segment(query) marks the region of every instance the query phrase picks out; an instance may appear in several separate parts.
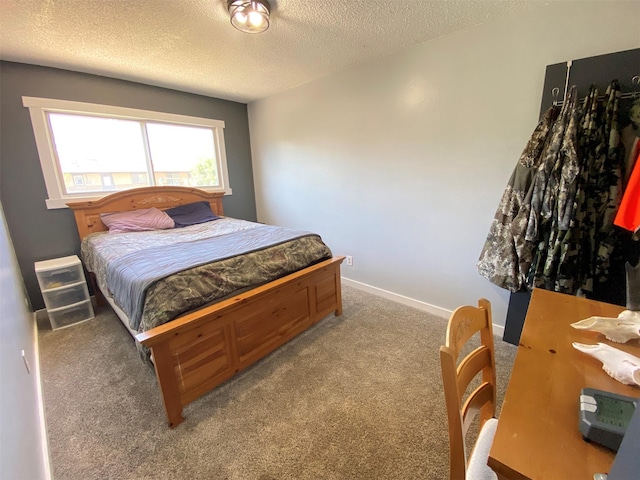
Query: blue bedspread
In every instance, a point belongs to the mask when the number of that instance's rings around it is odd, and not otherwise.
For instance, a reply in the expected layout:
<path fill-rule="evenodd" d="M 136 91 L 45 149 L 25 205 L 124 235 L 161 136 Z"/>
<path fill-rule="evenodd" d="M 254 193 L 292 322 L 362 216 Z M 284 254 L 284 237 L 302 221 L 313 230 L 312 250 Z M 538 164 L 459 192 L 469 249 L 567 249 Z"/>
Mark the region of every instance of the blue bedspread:
<path fill-rule="evenodd" d="M 188 269 L 263 249 L 299 238 L 318 235 L 307 232 L 266 225 L 211 238 L 207 238 L 158 247 L 147 248 L 142 252 L 134 252 L 123 256 L 109 263 L 106 274 L 106 279 L 109 289 L 118 300 L 119 305 L 129 317 L 131 326 L 137 330 L 142 316 L 147 289 L 160 279 Z"/>

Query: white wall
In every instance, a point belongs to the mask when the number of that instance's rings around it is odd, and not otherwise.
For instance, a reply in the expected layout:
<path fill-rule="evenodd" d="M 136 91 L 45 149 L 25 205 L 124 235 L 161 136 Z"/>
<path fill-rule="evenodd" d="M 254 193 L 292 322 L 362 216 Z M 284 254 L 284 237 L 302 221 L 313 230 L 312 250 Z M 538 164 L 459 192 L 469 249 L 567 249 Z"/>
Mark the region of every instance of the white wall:
<path fill-rule="evenodd" d="M 503 189 L 538 119 L 546 65 L 640 47 L 640 2 L 580 2 L 543 3 L 538 9 L 436 39 L 373 62 L 331 76 L 249 105 L 249 113 L 258 219 L 265 222 L 313 230 L 321 234 L 335 254 L 353 255 L 354 267 L 343 266 L 343 277 L 449 310 L 483 296 L 493 301 L 494 322 L 504 326 L 509 294 L 478 275 L 475 266 Z"/>
<path fill-rule="evenodd" d="M 38 391 L 39 379 L 37 375 L 38 367 L 33 313 L 29 311 L 25 302 L 26 295 L 11 242 L 8 234 L 2 206 L 0 206 L 0 386 L 0 478 L 10 480 L 37 480 L 50 478 L 49 462 L 45 442 L 41 407 Z M 28 373 L 21 355 L 23 349 L 30 369 Z"/>

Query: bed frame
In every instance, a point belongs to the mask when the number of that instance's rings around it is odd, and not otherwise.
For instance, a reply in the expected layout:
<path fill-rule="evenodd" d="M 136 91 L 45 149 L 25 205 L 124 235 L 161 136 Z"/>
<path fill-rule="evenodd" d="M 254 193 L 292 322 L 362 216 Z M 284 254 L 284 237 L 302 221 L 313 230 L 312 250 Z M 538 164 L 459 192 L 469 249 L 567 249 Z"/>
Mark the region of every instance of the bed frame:
<path fill-rule="evenodd" d="M 182 413 L 183 407 L 259 360 L 331 313 L 342 315 L 340 265 L 345 257 L 334 257 L 218 303 L 195 310 L 165 324 L 136 335 L 136 339 L 150 349 L 169 425 L 172 429 L 184 420 Z M 164 209 L 197 201 L 208 200 L 215 215 L 223 215 L 222 193 L 212 193 L 193 188 L 179 187 L 145 187 L 115 193 L 95 201 L 67 203 L 74 213 L 81 240 L 90 233 L 108 230 L 100 219 L 100 213 L 123 211 L 154 207 Z M 94 275 L 90 275 L 98 303 L 105 300 L 99 297 Z"/>

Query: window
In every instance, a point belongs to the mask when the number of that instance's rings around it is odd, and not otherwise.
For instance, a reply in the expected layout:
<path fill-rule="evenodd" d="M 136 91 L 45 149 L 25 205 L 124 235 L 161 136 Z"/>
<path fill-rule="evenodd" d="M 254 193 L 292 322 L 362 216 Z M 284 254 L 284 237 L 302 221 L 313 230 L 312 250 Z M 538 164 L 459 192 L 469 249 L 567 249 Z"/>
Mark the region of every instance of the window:
<path fill-rule="evenodd" d="M 165 173 L 163 174 L 156 174 L 156 179 L 160 185 L 180 185 L 180 175 L 177 173 Z"/>
<path fill-rule="evenodd" d="M 132 173 L 131 176 L 131 182 L 135 184 L 147 184 L 146 175 L 145 173 Z"/>
<path fill-rule="evenodd" d="M 67 202 L 100 198 L 115 191 L 154 185 L 170 185 L 191 186 L 213 191 L 223 191 L 230 195 L 223 133 L 224 121 L 102 105 L 27 97 L 23 97 L 23 105 L 29 108 L 37 146 L 48 194 L 47 208 L 65 208 Z"/>
<path fill-rule="evenodd" d="M 85 185 L 85 183 L 86 183 L 83 175 L 73 175 L 73 181 L 74 185 L 78 186 Z"/>

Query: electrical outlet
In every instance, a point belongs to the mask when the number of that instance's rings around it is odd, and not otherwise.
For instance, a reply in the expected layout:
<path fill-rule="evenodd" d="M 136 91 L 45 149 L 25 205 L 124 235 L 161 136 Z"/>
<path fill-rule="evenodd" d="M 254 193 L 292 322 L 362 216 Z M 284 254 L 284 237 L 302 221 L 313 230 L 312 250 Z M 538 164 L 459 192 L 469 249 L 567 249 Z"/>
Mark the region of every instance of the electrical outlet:
<path fill-rule="evenodd" d="M 346 265 L 349 266 L 353 266 L 353 257 L 349 255 L 347 255 L 346 258 Z"/>

